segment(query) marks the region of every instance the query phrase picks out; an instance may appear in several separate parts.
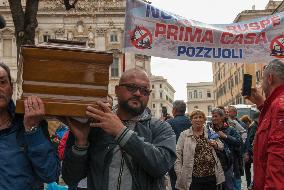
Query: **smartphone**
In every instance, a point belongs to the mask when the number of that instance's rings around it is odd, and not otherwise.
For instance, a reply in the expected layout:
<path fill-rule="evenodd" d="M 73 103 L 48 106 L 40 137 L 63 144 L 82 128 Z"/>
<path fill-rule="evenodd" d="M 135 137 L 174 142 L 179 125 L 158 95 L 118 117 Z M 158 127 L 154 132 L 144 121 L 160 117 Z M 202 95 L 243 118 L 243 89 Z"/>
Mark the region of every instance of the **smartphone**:
<path fill-rule="evenodd" d="M 242 96 L 251 96 L 252 79 L 252 75 L 248 74 L 244 74 L 243 80 L 242 91 Z"/>

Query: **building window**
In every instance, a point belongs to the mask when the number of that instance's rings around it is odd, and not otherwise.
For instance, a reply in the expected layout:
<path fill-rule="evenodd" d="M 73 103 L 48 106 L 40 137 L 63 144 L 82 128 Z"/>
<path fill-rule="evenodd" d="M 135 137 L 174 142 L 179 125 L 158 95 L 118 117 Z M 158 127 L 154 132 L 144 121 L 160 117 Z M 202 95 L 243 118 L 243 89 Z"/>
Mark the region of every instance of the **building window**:
<path fill-rule="evenodd" d="M 11 57 L 12 55 L 12 39 L 3 39 L 3 57 Z"/>
<path fill-rule="evenodd" d="M 163 98 L 163 94 L 164 93 L 160 92 L 160 98 Z"/>
<path fill-rule="evenodd" d="M 240 97 L 240 104 L 244 104 L 244 98 L 242 97 Z"/>
<path fill-rule="evenodd" d="M 43 35 L 43 42 L 49 42 L 47 41 L 51 38 L 50 35 Z"/>
<path fill-rule="evenodd" d="M 119 59 L 118 58 L 114 58 L 113 61 L 112 65 L 111 66 L 111 76 L 114 77 L 118 77 L 119 75 Z"/>
<path fill-rule="evenodd" d="M 152 85 L 152 89 L 154 89 L 154 85 Z"/>
<path fill-rule="evenodd" d="M 235 73 L 235 84 L 238 85 L 239 84 L 239 80 L 238 75 L 239 74 Z"/>
<path fill-rule="evenodd" d="M 155 108 L 155 104 L 153 104 L 152 107 Z"/>
<path fill-rule="evenodd" d="M 163 106 L 162 102 L 160 105 L 161 109 Z"/>
<path fill-rule="evenodd" d="M 198 106 L 194 106 L 194 109 L 198 109 Z"/>
<path fill-rule="evenodd" d="M 197 90 L 194 90 L 194 97 L 196 100 L 197 96 Z"/>
<path fill-rule="evenodd" d="M 136 69 L 137 67 L 141 69 L 145 69 L 145 62 L 143 61 L 136 61 Z"/>
<path fill-rule="evenodd" d="M 168 100 L 168 96 L 166 94 L 166 100 Z"/>
<path fill-rule="evenodd" d="M 261 78 L 261 76 L 260 71 L 256 71 L 256 82 L 260 82 Z"/>
<path fill-rule="evenodd" d="M 160 84 L 160 88 L 162 88 L 162 84 Z"/>
<path fill-rule="evenodd" d="M 220 81 L 221 77 L 220 76 L 220 72 L 218 70 L 217 77 L 218 81 Z"/>
<path fill-rule="evenodd" d="M 207 91 L 207 98 L 211 98 L 211 92 L 209 91 Z"/>
<path fill-rule="evenodd" d="M 110 42 L 118 42 L 118 38 L 117 34 L 111 34 L 110 37 Z"/>
<path fill-rule="evenodd" d="M 67 36 L 67 40 L 73 40 L 74 36 L 72 32 L 68 32 Z"/>
<path fill-rule="evenodd" d="M 199 99 L 202 99 L 202 92 L 199 92 Z"/>
<path fill-rule="evenodd" d="M 192 92 L 189 92 L 189 98 L 192 99 Z"/>
<path fill-rule="evenodd" d="M 234 87 L 234 79 L 232 78 L 230 79 L 231 85 L 231 87 Z"/>

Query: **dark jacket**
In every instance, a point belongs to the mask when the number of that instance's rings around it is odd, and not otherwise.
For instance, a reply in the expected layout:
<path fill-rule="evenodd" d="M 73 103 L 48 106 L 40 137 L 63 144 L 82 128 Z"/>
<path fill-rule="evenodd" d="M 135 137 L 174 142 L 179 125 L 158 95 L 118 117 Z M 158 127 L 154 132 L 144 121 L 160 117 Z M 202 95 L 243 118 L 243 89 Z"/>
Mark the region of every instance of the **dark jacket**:
<path fill-rule="evenodd" d="M 233 166 L 234 174 L 236 178 L 240 178 L 241 175 L 242 177 L 244 170 L 243 172 L 242 151 L 242 142 L 240 134 L 237 131 L 234 127 L 230 127 L 230 126 L 222 129 L 222 133 L 223 131 L 227 136 L 227 138 L 222 140 L 226 147 L 227 145 L 230 150 L 233 158 Z"/>
<path fill-rule="evenodd" d="M 252 122 L 251 127 L 250 125 L 248 129 L 247 138 L 245 144 L 245 152 L 249 154 L 250 157 L 252 157 L 253 153 L 253 142 L 255 137 L 256 131 L 258 127 L 258 123 L 257 121 L 253 121 L 253 124 Z"/>
<path fill-rule="evenodd" d="M 52 182 L 56 180 L 59 174 L 60 168 L 56 153 L 51 143 L 44 133 L 45 129 L 47 131 L 47 123 L 42 121 L 37 131 L 30 133 L 26 133 L 23 124 L 23 115 L 18 114 L 14 115 L 12 110 L 13 119 L 10 127 L 0 131 L 0 190 L 37 190 L 39 184 Z"/>
<path fill-rule="evenodd" d="M 74 151 L 73 147 L 74 141 L 74 137 L 72 133 L 68 137 L 62 171 L 64 181 L 69 185 L 74 186 L 82 179 L 88 176 L 88 189 L 95 190 L 108 190 L 108 186 L 109 166 L 112 159 L 113 150 L 118 143 L 126 153 L 126 154 L 131 156 L 131 162 L 132 169 L 128 167 L 132 175 L 132 182 L 136 181 L 138 188 L 133 183 L 132 188 L 134 190 L 161 190 L 165 189 L 164 182 L 164 176 L 173 165 L 176 158 L 175 151 L 175 135 L 168 123 L 149 117 L 141 121 L 137 122 L 134 130 L 128 140 L 124 139 L 126 135 L 117 139 L 121 139 L 119 142 L 114 139 L 114 137 L 106 133 L 102 130 L 98 128 L 92 128 L 89 137 L 90 146 L 89 146 L 87 154 L 80 155 Z M 124 141 L 123 145 L 119 144 Z"/>
<path fill-rule="evenodd" d="M 182 132 L 190 128 L 192 124 L 191 123 L 191 122 L 188 117 L 187 117 L 184 115 L 177 115 L 176 117 L 168 120 L 167 121 L 171 126 L 175 133 L 176 137 L 176 141 L 178 141 L 178 139 L 181 133 Z"/>
<path fill-rule="evenodd" d="M 245 124 L 247 123 L 245 123 L 239 119 L 237 117 L 236 120 L 246 131 L 248 128 L 249 127 Z"/>

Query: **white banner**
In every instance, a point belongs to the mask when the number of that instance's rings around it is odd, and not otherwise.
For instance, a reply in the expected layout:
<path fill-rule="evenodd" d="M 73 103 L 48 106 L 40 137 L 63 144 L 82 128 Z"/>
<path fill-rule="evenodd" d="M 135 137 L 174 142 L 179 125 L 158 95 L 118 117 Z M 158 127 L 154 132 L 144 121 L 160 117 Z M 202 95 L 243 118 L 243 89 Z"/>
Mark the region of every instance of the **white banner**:
<path fill-rule="evenodd" d="M 125 52 L 127 52 L 167 58 L 180 59 L 198 61 L 246 63 L 264 63 L 277 58 L 284 58 L 284 29 L 283 22 L 284 12 L 243 22 L 228 24 L 206 24 L 179 16 L 166 11 L 161 10 L 151 5 L 139 0 L 127 0 L 125 28 Z"/>

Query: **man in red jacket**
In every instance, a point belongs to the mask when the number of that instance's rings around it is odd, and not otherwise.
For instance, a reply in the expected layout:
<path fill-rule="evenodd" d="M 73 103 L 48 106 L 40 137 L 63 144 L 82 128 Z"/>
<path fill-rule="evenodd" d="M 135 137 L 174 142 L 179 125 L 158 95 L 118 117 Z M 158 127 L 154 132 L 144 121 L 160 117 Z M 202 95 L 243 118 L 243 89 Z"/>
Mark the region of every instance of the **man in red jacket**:
<path fill-rule="evenodd" d="M 251 97 L 245 97 L 256 104 L 261 112 L 259 120 L 259 127 L 258 127 L 254 144 L 253 158 L 254 170 L 254 183 L 253 190 L 284 190 L 284 63 L 279 60 L 272 60 L 266 67 L 264 71 L 262 86 L 266 99 L 264 99 L 256 89 L 252 89 Z"/>

